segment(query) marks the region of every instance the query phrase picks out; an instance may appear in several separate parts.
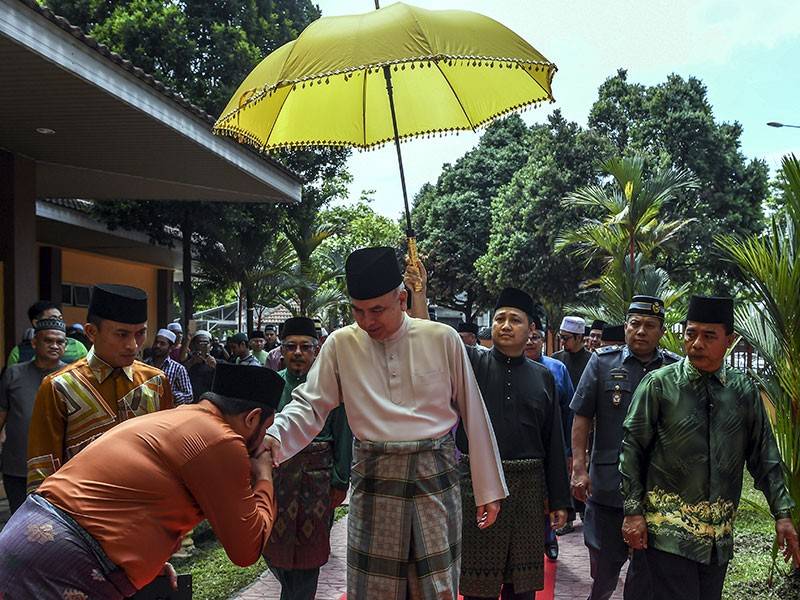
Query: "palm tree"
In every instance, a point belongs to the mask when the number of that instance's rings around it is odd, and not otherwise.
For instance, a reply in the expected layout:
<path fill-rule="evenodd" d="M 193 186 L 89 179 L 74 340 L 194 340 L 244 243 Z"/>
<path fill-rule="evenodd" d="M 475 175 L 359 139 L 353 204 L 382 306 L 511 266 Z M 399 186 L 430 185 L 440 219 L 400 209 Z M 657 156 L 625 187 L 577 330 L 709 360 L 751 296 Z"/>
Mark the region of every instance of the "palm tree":
<path fill-rule="evenodd" d="M 641 253 L 646 261 L 651 261 L 656 250 L 669 244 L 680 229 L 691 221 L 660 221 L 658 217 L 663 204 L 675 198 L 679 192 L 698 188 L 700 182 L 686 170 L 671 168 L 657 171 L 646 179 L 644 175 L 645 161 L 641 156 L 613 158 L 602 163 L 601 168 L 612 177 L 616 185 L 610 191 L 608 186 L 590 185 L 578 189 L 566 196 L 563 203 L 573 206 L 583 207 L 591 214 L 601 213 L 601 218 L 586 218 L 576 230 L 562 234 L 556 241 L 556 250 L 561 251 L 569 245 L 575 255 L 586 257 L 587 263 L 600 256 L 607 261 L 621 260 L 621 248 L 627 255 L 627 265 L 635 265 L 637 253 Z"/>
<path fill-rule="evenodd" d="M 763 235 L 743 239 L 732 236 L 717 237 L 718 248 L 738 267 L 744 287 L 755 301 L 740 304 L 736 312 L 737 331 L 756 349 L 765 361 L 766 370 L 759 374 L 754 374 L 761 386 L 773 421 L 773 429 L 781 455 L 786 482 L 796 505 L 793 515 L 795 526 L 800 526 L 800 162 L 793 154 L 783 158 L 781 175 L 786 212 L 772 219 L 770 229 Z"/>
<path fill-rule="evenodd" d="M 556 251 L 569 250 L 589 261 L 603 259 L 604 267 L 601 276 L 583 283 L 588 293 L 600 292 L 596 302 L 568 306 L 569 310 L 592 319 L 601 319 L 610 323 L 623 323 L 631 298 L 637 294 L 653 295 L 665 301 L 667 333 L 660 343 L 671 350 L 682 353 L 682 346 L 678 337 L 672 330 L 678 319 L 689 285 L 674 288 L 666 271 L 653 265 L 652 261 L 657 251 L 669 246 L 676 233 L 690 221 L 661 221 L 659 215 L 664 203 L 675 197 L 679 192 L 697 188 L 698 182 L 688 171 L 674 168 L 656 171 L 649 179 L 644 176 L 645 160 L 639 156 L 614 158 L 603 163 L 602 167 L 613 179 L 613 188 L 591 185 L 579 189 L 564 197 L 565 204 L 582 207 L 592 214 L 600 214 L 598 218 L 588 217 L 573 231 L 562 234 L 556 241 Z"/>

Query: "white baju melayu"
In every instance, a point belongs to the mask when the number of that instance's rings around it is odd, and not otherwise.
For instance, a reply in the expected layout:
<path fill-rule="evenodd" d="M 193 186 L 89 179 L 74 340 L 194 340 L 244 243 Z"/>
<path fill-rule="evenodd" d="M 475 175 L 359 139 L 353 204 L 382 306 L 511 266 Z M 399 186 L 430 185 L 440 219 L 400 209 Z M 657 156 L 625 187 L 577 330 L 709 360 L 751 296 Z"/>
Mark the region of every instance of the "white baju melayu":
<path fill-rule="evenodd" d="M 293 390 L 292 401 L 277 415 L 267 434 L 281 441 L 276 460 L 283 463 L 306 447 L 323 427 L 330 410 L 343 403 L 356 442 L 348 542 L 348 599 L 405 597 L 407 589 L 418 589 L 420 597 L 441 597 L 442 575 L 448 567 L 436 573 L 422 573 L 419 566 L 436 563 L 430 556 L 449 553 L 452 563 L 445 586 L 457 586 L 460 555 L 460 507 L 451 433 L 460 416 L 470 444 L 470 468 L 477 506 L 502 499 L 508 495 L 496 441 L 480 391 L 462 342 L 455 330 L 444 324 L 404 316 L 401 328 L 386 340 L 376 341 L 355 324 L 334 331 L 324 344 L 307 377 L 307 382 Z M 428 453 L 418 459 L 403 459 L 393 471 L 385 467 L 399 454 L 412 458 L 416 452 Z M 387 536 L 387 525 L 383 521 L 396 511 L 396 532 Z M 395 571 L 376 573 L 372 565 L 386 566 L 392 560 L 398 563 Z M 395 492 L 387 489 L 394 479 L 406 483 Z M 385 483 L 379 494 L 373 494 L 376 479 Z M 414 471 L 418 462 L 431 472 Z M 431 480 L 443 487 L 431 489 Z M 431 514 L 440 514 L 442 519 L 430 519 Z M 426 530 L 418 535 L 420 521 Z M 419 498 L 425 498 L 428 504 L 421 506 Z M 355 522 L 358 514 L 365 522 Z M 375 540 L 380 529 L 380 544 Z"/>

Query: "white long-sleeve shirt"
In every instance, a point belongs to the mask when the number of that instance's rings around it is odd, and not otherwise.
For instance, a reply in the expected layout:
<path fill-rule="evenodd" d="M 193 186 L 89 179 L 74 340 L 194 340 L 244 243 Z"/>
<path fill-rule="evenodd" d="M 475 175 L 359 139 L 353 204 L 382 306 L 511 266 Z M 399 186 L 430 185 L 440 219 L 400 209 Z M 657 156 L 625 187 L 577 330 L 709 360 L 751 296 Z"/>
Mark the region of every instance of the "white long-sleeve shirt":
<path fill-rule="evenodd" d="M 460 338 L 454 329 L 443 324 L 404 316 L 401 328 L 386 340 L 376 341 L 355 324 L 334 331 L 322 348 L 303 385 L 294 390 L 291 402 L 277 415 L 267 433 L 281 441 L 277 459 L 284 462 L 305 448 L 321 430 L 330 411 L 340 404 L 344 404 L 352 432 L 357 439 L 368 441 L 410 441 L 440 438 L 449 432 L 461 417 L 470 445 L 470 465 L 476 502 L 479 506 L 508 496 L 494 433 L 472 369 Z"/>

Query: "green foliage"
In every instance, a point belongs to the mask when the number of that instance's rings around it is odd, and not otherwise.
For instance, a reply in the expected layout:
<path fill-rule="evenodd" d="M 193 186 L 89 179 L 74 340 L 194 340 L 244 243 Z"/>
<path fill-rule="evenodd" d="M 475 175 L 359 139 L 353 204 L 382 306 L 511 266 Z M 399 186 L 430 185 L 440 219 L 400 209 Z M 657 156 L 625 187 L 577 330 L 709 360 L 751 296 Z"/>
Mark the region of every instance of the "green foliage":
<path fill-rule="evenodd" d="M 544 307 L 550 324 L 560 320 L 561 307 L 579 297 L 580 282 L 588 276 L 597 276 L 598 270 L 593 266 L 587 271 L 581 261 L 567 254 L 556 254 L 554 248 L 558 233 L 574 226 L 586 214 L 577 207 L 564 207 L 561 201 L 565 195 L 581 186 L 598 182 L 597 162 L 610 154 L 608 142 L 594 132 L 583 130 L 576 124 L 565 120 L 559 111 L 555 111 L 545 124 L 533 126 L 528 137 L 527 162 L 497 194 L 491 203 L 491 228 L 486 252 L 476 261 L 477 273 L 489 291 L 495 293 L 508 284 L 529 291 Z"/>
<path fill-rule="evenodd" d="M 773 429 L 781 456 L 786 483 L 797 506 L 793 512 L 793 519 L 796 527 L 800 526 L 800 293 L 800 170 L 800 161 L 793 155 L 784 157 L 782 164 L 782 180 L 784 185 L 785 215 L 773 217 L 771 229 L 766 235 L 743 238 L 735 236 L 718 236 L 717 243 L 725 257 L 735 264 L 745 288 L 755 300 L 751 303 L 739 304 L 736 314 L 737 331 L 762 355 L 767 367 L 766 371 L 757 376 L 772 409 Z"/>
<path fill-rule="evenodd" d="M 570 307 L 571 311 L 611 323 L 622 323 L 625 319 L 631 299 L 636 294 L 652 295 L 663 299 L 667 312 L 666 326 L 669 330 L 684 312 L 676 309 L 688 291 L 688 284 L 674 288 L 666 271 L 651 264 L 657 252 L 662 252 L 673 243 L 677 234 L 687 221 L 663 221 L 659 219 L 662 206 L 682 191 L 696 188 L 697 182 L 688 172 L 671 168 L 657 170 L 647 177 L 644 157 L 634 155 L 633 157 L 609 159 L 602 164 L 603 168 L 611 177 L 611 183 L 605 186 L 589 185 L 568 194 L 563 201 L 566 206 L 585 208 L 599 216 L 595 218 L 585 218 L 576 229 L 564 233 L 556 242 L 556 250 L 569 251 L 576 256 L 585 258 L 588 265 L 593 259 L 602 258 L 604 266 L 601 277 L 586 282 L 587 287 L 600 290 L 597 304 Z M 677 342 L 671 334 L 665 342 L 675 351 Z"/>
<path fill-rule="evenodd" d="M 619 154 L 639 153 L 645 156 L 650 164 L 690 170 L 700 182 L 700 189 L 683 191 L 664 203 L 665 213 L 673 220 L 695 219 L 676 234 L 681 252 L 660 255 L 659 262 L 677 282 L 689 282 L 710 292 L 728 292 L 732 280 L 730 266 L 721 256 L 709 253 L 716 235 L 725 234 L 747 235 L 759 232 L 763 226 L 762 204 L 768 193 L 767 168 L 762 160 L 746 161 L 740 150 L 741 125 L 737 123 L 717 123 L 705 87 L 699 79 L 670 75 L 665 82 L 654 86 L 645 86 L 628 82 L 626 70 L 621 70 L 600 86 L 598 97 L 590 112 L 589 124 L 592 129 L 613 141 Z"/>
<path fill-rule="evenodd" d="M 378 214 L 371 208 L 369 199 L 363 199 L 353 204 L 334 206 L 323 209 L 320 214 L 319 219 L 323 227 L 337 231 L 336 235 L 328 238 L 321 245 L 322 249 L 346 257 L 354 250 L 369 246 L 389 246 L 399 248 L 403 242 L 404 232 L 397 222 L 387 217 Z"/>
<path fill-rule="evenodd" d="M 114 2 L 103 0 L 47 0 L 46 4 L 53 10 L 138 66 L 178 90 L 192 102 L 215 116 L 219 114 L 241 81 L 263 57 L 295 37 L 311 22 L 320 16 L 319 8 L 309 0 L 227 0 L 223 2 L 209 2 L 205 0 L 187 0 L 180 2 L 166 2 L 158 0 L 122 0 Z"/>
<path fill-rule="evenodd" d="M 499 190 L 527 160 L 529 129 L 518 115 L 513 115 L 494 123 L 486 130 L 478 145 L 451 165 L 446 165 L 435 186 L 425 185 L 416 196 L 412 215 L 421 253 L 428 272 L 428 289 L 432 300 L 439 304 L 465 313 L 467 320 L 471 320 L 479 310 L 489 305 L 491 296 L 482 281 L 475 277 L 475 261 L 487 251 L 491 220 L 491 200 Z"/>

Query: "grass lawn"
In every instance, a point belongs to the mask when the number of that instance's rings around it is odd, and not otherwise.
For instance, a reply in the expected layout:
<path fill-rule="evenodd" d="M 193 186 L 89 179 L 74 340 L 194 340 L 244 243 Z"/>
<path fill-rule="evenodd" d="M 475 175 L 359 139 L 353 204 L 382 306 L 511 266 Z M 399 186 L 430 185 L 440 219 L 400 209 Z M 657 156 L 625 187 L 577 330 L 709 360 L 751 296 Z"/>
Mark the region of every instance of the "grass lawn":
<path fill-rule="evenodd" d="M 188 559 L 171 561 L 179 573 L 191 572 L 193 579 L 193 600 L 224 600 L 253 582 L 266 570 L 267 566 L 262 557 L 255 565 L 245 568 L 238 567 L 231 562 L 211 530 L 208 522 L 205 521 L 194 530 L 193 538 L 198 551 Z M 335 521 L 347 514 L 347 507 L 340 507 L 335 510 Z"/>
<path fill-rule="evenodd" d="M 774 574 L 774 584 L 771 589 L 768 584 L 771 562 L 771 551 L 775 533 L 773 520 L 760 513 L 753 508 L 743 503 L 740 507 L 734 527 L 735 539 L 734 557 L 729 568 L 723 598 L 727 600 L 800 600 L 800 579 L 796 576 L 787 579 L 780 570 Z M 760 491 L 754 489 L 752 480 L 746 472 L 742 498 L 747 498 L 766 508 L 766 501 Z M 785 570 L 781 559 L 781 571 Z"/>

